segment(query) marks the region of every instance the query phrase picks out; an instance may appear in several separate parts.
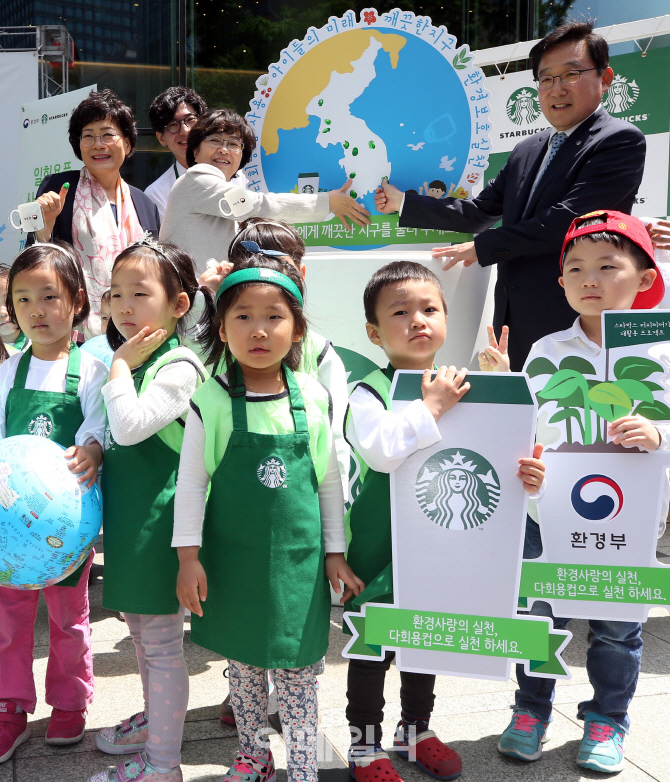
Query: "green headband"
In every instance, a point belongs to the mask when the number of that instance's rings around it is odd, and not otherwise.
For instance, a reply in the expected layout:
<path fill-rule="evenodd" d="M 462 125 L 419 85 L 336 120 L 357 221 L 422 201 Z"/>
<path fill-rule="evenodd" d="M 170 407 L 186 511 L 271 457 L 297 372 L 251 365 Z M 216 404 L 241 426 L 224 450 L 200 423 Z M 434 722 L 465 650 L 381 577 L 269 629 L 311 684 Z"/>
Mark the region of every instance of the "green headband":
<path fill-rule="evenodd" d="M 256 282 L 274 284 L 283 288 L 296 298 L 300 306 L 303 307 L 303 298 L 297 285 L 287 276 L 282 273 L 271 269 L 260 267 L 254 267 L 236 271 L 226 276 L 220 285 L 216 294 L 216 305 L 222 294 L 227 290 L 237 285 L 249 282 Z"/>

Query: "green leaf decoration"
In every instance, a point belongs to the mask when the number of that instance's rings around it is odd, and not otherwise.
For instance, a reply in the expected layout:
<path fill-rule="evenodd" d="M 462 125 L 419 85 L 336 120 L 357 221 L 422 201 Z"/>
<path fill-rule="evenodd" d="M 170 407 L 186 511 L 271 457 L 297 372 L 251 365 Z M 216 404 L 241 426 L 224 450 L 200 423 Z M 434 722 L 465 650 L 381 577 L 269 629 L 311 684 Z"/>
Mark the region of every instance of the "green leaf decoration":
<path fill-rule="evenodd" d="M 585 379 L 582 375 L 571 370 L 559 370 L 553 374 L 541 391 L 537 393 L 537 396 L 545 399 L 558 400 L 564 400 L 586 385 Z"/>
<path fill-rule="evenodd" d="M 662 402 L 656 400 L 652 403 L 642 402 L 637 406 L 633 412 L 633 414 L 642 416 L 653 421 L 661 421 L 670 420 L 670 408 Z"/>
<path fill-rule="evenodd" d="M 548 359 L 544 357 L 539 357 L 532 360 L 526 369 L 527 374 L 531 378 L 541 375 L 548 374 L 552 375 L 558 371 L 558 368 Z"/>
<path fill-rule="evenodd" d="M 655 401 L 651 390 L 643 383 L 641 381 L 629 379 L 627 380 L 623 379 L 615 381 L 614 385 L 615 385 L 623 390 L 631 400 L 650 402 L 650 403 Z"/>
<path fill-rule="evenodd" d="M 632 402 L 624 390 L 613 383 L 606 382 L 598 384 L 588 391 L 588 397 L 598 415 L 611 422 L 629 413 L 633 406 Z M 595 409 L 598 404 L 599 409 Z M 601 412 L 600 405 L 603 408 Z"/>
<path fill-rule="evenodd" d="M 616 420 L 630 413 L 630 409 L 614 405 L 598 403 L 591 401 L 591 408 L 597 415 L 611 423 Z"/>
<path fill-rule="evenodd" d="M 626 379 L 631 379 L 640 381 L 645 379 L 655 372 L 663 372 L 663 367 L 653 360 L 643 357 L 632 356 L 619 359 L 614 366 L 614 375 L 619 380 Z"/>
<path fill-rule="evenodd" d="M 467 65 L 474 57 L 468 55 L 465 49 L 463 49 L 453 58 L 452 63 L 453 67 L 458 70 L 465 69 Z"/>
<path fill-rule="evenodd" d="M 642 382 L 649 390 L 653 392 L 658 391 L 665 391 L 664 387 L 652 381 L 644 380 Z"/>
<path fill-rule="evenodd" d="M 548 419 L 548 423 L 556 423 L 567 419 L 568 418 L 573 418 L 577 419 L 581 426 L 581 417 L 577 411 L 568 407 L 567 409 L 563 409 L 554 414 L 551 418 Z"/>
<path fill-rule="evenodd" d="M 559 369 L 570 369 L 583 374 L 595 374 L 596 371 L 592 364 L 582 357 L 576 356 L 567 356 L 560 362 Z"/>
<path fill-rule="evenodd" d="M 577 391 L 565 398 L 561 400 L 559 404 L 562 406 L 564 406 L 583 408 L 584 404 L 583 397 L 583 389 L 580 387 Z"/>

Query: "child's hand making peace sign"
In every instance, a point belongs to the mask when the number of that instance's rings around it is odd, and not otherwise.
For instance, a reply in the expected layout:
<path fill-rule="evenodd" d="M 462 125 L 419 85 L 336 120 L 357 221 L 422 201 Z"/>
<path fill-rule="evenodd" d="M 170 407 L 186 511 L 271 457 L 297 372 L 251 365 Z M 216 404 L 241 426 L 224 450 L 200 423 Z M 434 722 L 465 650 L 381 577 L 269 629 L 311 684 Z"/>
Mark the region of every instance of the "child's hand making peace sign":
<path fill-rule="evenodd" d="M 492 325 L 488 326 L 487 329 L 490 346 L 478 355 L 480 371 L 510 372 L 510 362 L 507 350 L 509 333 L 509 328 L 503 325 L 499 344 L 496 339 Z"/>

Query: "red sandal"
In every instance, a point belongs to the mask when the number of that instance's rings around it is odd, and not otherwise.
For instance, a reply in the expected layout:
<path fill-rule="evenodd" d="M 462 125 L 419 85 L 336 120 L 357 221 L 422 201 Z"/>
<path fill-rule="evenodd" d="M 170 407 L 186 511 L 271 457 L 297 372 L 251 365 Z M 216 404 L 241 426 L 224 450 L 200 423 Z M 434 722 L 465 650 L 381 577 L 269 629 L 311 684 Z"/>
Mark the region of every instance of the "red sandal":
<path fill-rule="evenodd" d="M 401 757 L 415 762 L 421 769 L 434 778 L 442 780 L 449 780 L 454 779 L 462 773 L 462 762 L 460 756 L 453 750 L 441 741 L 431 729 L 414 736 L 410 736 L 406 739 L 397 735 L 394 739 L 394 749 Z"/>
<path fill-rule="evenodd" d="M 375 746 L 374 751 L 367 754 L 360 754 L 355 759 L 350 759 L 349 766 L 350 774 L 356 782 L 404 782 L 404 781 L 393 765 L 387 753 L 382 750 L 380 746 Z"/>

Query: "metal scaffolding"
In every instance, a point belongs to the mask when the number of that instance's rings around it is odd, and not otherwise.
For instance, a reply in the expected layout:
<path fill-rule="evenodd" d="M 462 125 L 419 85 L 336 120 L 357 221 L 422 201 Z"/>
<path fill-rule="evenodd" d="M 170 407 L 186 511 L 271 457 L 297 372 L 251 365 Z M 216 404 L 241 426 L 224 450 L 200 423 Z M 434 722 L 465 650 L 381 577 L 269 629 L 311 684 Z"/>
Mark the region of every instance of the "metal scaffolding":
<path fill-rule="evenodd" d="M 37 26 L 11 27 L 0 27 L 0 52 L 35 52 L 38 59 L 39 99 L 69 92 L 69 69 L 74 60 L 74 42 L 66 27 L 61 25 L 39 25 Z"/>

